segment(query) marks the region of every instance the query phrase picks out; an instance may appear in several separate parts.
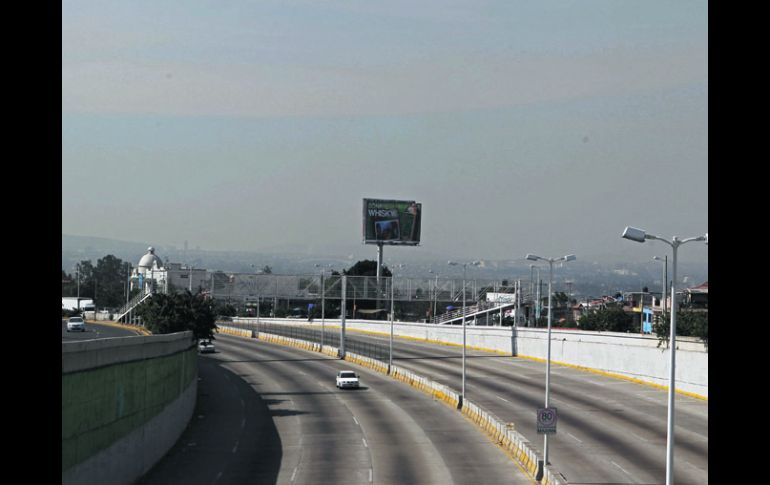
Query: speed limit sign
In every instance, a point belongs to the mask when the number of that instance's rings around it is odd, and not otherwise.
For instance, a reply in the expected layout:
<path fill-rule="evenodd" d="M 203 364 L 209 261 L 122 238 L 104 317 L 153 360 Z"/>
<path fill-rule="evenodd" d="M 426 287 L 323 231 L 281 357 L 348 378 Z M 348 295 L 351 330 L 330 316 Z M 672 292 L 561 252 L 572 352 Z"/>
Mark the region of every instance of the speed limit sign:
<path fill-rule="evenodd" d="M 549 408 L 539 408 L 537 412 L 537 434 L 556 434 L 556 428 L 558 415 L 557 414 L 557 408 L 553 407 Z"/>

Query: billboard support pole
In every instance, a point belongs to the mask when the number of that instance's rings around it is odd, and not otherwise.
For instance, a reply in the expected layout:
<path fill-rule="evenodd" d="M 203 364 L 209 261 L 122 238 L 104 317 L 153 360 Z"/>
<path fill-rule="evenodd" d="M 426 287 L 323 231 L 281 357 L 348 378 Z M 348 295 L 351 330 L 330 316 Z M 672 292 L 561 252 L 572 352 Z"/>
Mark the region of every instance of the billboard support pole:
<path fill-rule="evenodd" d="M 321 350 L 323 353 L 324 342 L 325 338 L 325 291 L 324 274 L 322 270 L 321 275 L 321 289 L 322 301 L 321 310 L 322 322 L 321 345 Z"/>
<path fill-rule="evenodd" d="M 340 358 L 345 359 L 345 337 L 346 315 L 346 275 L 342 274 L 341 305 L 342 310 L 341 315 L 341 328 L 340 345 L 339 354 Z"/>
<path fill-rule="evenodd" d="M 391 308 L 390 317 L 390 328 L 389 351 L 389 357 L 388 374 L 390 375 L 392 372 L 393 350 L 394 319 L 394 278 L 392 275 L 390 279 L 391 285 L 391 301 L 390 310 Z"/>
<path fill-rule="evenodd" d="M 377 246 L 378 250 L 377 263 L 376 275 L 377 283 L 377 308 L 380 308 L 381 284 L 381 280 L 383 259 L 383 244 L 378 242 Z"/>

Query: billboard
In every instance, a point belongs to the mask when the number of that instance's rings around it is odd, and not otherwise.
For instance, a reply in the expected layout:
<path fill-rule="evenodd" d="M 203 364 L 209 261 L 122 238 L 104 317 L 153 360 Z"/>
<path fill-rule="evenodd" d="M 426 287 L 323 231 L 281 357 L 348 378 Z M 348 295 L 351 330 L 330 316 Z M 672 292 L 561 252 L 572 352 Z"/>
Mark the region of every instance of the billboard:
<path fill-rule="evenodd" d="M 420 239 L 421 204 L 413 201 L 384 200 L 380 199 L 363 199 L 363 236 L 365 244 L 402 245 L 419 245 Z"/>

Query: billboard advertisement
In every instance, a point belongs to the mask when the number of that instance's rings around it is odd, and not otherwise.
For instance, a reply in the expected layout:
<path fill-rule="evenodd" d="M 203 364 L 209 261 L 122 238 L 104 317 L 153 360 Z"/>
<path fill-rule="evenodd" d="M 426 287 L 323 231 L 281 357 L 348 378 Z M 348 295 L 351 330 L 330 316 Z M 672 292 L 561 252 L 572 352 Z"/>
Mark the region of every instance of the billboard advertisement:
<path fill-rule="evenodd" d="M 365 244 L 402 245 L 419 245 L 420 239 L 421 204 L 413 201 L 384 200 L 379 199 L 363 199 L 363 236 Z"/>

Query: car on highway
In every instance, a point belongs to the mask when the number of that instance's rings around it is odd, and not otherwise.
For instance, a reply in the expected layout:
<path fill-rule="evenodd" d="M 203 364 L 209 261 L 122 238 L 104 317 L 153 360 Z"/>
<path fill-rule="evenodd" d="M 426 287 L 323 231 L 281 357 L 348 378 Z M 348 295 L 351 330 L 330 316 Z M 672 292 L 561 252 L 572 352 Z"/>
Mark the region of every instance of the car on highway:
<path fill-rule="evenodd" d="M 67 332 L 76 331 L 85 332 L 86 330 L 85 323 L 82 317 L 70 317 L 67 322 Z"/>
<path fill-rule="evenodd" d="M 336 387 L 341 389 L 346 388 L 359 388 L 359 378 L 354 371 L 338 371 L 336 378 Z"/>
<path fill-rule="evenodd" d="M 198 344 L 198 348 L 200 353 L 213 353 L 215 352 L 215 348 L 214 343 L 207 339 L 201 339 Z"/>

